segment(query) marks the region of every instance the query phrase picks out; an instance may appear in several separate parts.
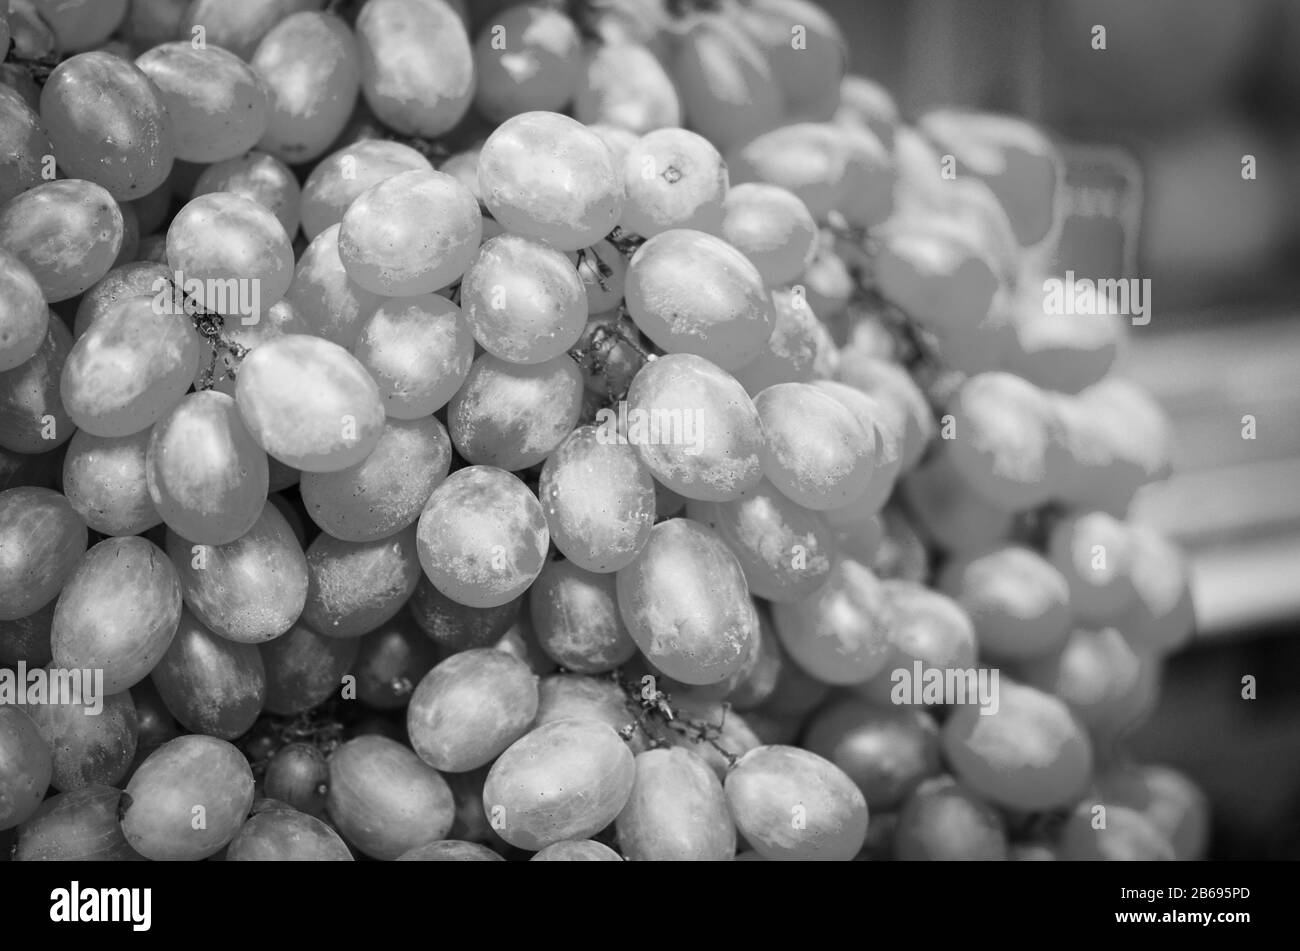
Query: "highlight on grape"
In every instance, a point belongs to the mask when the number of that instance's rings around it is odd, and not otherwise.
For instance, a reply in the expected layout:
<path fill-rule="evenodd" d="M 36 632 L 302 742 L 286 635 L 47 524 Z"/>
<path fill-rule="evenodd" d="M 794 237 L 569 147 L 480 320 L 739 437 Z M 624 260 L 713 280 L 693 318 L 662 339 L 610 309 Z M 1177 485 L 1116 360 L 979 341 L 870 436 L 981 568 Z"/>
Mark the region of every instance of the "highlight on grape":
<path fill-rule="evenodd" d="M 0 667 L 0 705 L 35 706 L 50 705 L 76 707 L 86 716 L 98 716 L 104 712 L 104 670 L 85 668 L 64 668 L 52 666 L 28 668 L 26 661 L 20 659 L 12 670 Z"/>
<path fill-rule="evenodd" d="M 1118 304 L 1149 316 L 1149 285 L 1059 286 L 1048 268 L 1062 225 L 1065 160 L 1051 135 L 1019 117 L 943 108 L 908 117 L 881 84 L 852 72 L 841 24 L 809 0 L 0 0 L 0 137 L 0 854 L 21 861 L 852 861 L 1205 856 L 1210 808 L 1190 778 L 1131 756 L 1127 741 L 1159 701 L 1164 664 L 1196 627 L 1187 561 L 1169 539 L 1129 518 L 1134 496 L 1171 472 L 1171 429 L 1160 405 L 1116 369 L 1127 339 L 1145 324 L 1082 313 Z M 1120 819 L 1097 831 L 1082 816 L 1099 803 Z"/>
<path fill-rule="evenodd" d="M 629 407 L 627 401 L 621 399 L 615 407 L 603 407 L 595 412 L 596 440 L 602 445 L 635 446 L 646 445 L 682 447 L 683 452 L 691 456 L 699 455 L 703 447 L 700 442 L 707 416 L 703 410 L 686 407 Z"/>

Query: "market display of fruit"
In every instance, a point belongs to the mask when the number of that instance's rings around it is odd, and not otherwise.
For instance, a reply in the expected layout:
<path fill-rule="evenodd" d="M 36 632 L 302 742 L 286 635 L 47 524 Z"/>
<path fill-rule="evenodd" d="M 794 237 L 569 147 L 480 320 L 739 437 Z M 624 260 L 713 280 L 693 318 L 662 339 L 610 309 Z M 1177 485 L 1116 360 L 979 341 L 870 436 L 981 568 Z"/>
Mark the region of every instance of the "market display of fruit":
<path fill-rule="evenodd" d="M 905 120 L 885 88 L 850 72 L 839 26 L 810 0 L 240 0 L 0 0 L 0 483 L 0 758 L 0 844 L 16 859 L 542 861 L 1201 858 L 1207 845 L 1206 799 L 1184 776 L 1128 756 L 1124 739 L 1157 702 L 1163 661 L 1193 634 L 1187 568 L 1176 547 L 1125 516 L 1138 488 L 1169 473 L 1169 427 L 1154 400 L 1112 372 L 1129 330 L 1123 315 L 1052 314 L 1041 297 L 1062 212 L 1063 163 L 1049 134 L 1015 117 L 939 110 Z M 30 689 L 68 669 L 102 676 L 103 696 L 68 703 Z M 958 683 L 992 685 L 988 694 L 954 696 Z"/>

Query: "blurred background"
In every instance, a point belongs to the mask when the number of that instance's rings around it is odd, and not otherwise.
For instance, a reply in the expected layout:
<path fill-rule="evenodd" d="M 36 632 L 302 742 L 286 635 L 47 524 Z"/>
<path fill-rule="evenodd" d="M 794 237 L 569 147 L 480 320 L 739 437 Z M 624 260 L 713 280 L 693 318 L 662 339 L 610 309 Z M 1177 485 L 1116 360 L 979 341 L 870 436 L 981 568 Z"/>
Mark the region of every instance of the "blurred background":
<path fill-rule="evenodd" d="M 1122 231 L 1134 247 L 1136 277 L 1152 279 L 1152 320 L 1133 330 L 1123 371 L 1151 390 L 1171 414 L 1175 428 L 1175 476 L 1139 495 L 1134 514 L 1177 539 L 1192 556 L 1199 636 L 1169 664 L 1160 707 L 1132 742 L 1138 757 L 1183 768 L 1214 800 L 1213 858 L 1300 858 L 1300 372 L 1300 6 L 1295 0 L 823 0 L 847 34 L 852 70 L 884 83 L 909 119 L 944 104 L 1018 113 L 1043 123 L 1066 151 L 1075 219 L 1057 266 L 1085 273 L 1103 234 L 1111 246 Z M 1242 677 L 1257 678 L 1258 699 L 1242 700 Z M 1255 157 L 1255 179 L 1242 179 L 1243 156 Z M 1093 48 L 1096 26 L 1105 26 L 1105 50 Z M 1242 438 L 1247 415 L 1255 419 L 1256 439 Z"/>

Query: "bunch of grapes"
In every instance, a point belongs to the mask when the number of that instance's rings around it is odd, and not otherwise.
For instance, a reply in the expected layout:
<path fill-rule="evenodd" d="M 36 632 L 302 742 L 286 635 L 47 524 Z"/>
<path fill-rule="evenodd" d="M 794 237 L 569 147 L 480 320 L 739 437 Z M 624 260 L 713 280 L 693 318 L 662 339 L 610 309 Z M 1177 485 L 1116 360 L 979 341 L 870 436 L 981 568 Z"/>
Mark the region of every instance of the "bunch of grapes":
<path fill-rule="evenodd" d="M 1136 489 L 1168 471 L 1168 425 L 1150 398 L 1111 372 L 1125 335 L 1119 317 L 1056 317 L 1041 307 L 1042 270 L 1061 220 L 1062 162 L 1045 134 L 1015 118 L 939 111 L 905 124 L 885 89 L 851 74 L 837 24 L 808 0 L 470 0 L 10 0 L 0 17 L 0 477 L 0 666 L 102 674 L 103 712 L 72 702 L 0 705 L 0 829 L 16 858 L 539 860 L 1196 858 L 1205 847 L 1205 801 L 1184 777 L 1126 759 L 1122 740 L 1155 703 L 1162 658 L 1192 634 L 1186 567 L 1171 543 L 1124 518 Z M 912 670 L 999 676 L 993 707 L 896 689 Z"/>

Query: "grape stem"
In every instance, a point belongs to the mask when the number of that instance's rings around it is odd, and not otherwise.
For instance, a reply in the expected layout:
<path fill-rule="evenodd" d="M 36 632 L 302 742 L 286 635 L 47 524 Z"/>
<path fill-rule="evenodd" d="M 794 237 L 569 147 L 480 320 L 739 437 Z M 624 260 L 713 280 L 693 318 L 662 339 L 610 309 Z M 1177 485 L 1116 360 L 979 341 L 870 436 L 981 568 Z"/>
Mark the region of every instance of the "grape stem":
<path fill-rule="evenodd" d="M 605 240 L 625 257 L 630 258 L 645 243 L 646 239 L 623 230 L 620 226 L 615 226 Z"/>
<path fill-rule="evenodd" d="M 646 685 L 651 689 L 646 689 L 615 671 L 611 675 L 615 683 L 624 691 L 634 722 L 619 732 L 629 742 L 638 727 L 646 737 L 651 748 L 660 748 L 669 744 L 666 731 L 671 731 L 694 743 L 707 743 L 726 759 L 730 768 L 734 767 L 740 756 L 724 746 L 719 740 L 731 705 L 722 703 L 722 718 L 716 725 L 699 719 L 682 717 L 672 707 L 671 695 L 658 688 L 657 683 Z"/>
<path fill-rule="evenodd" d="M 234 380 L 240 361 L 249 353 L 249 348 L 227 338 L 222 332 L 224 328 L 224 315 L 204 310 L 191 295 L 186 294 L 169 279 L 174 292 L 181 297 L 183 308 L 199 336 L 209 345 L 211 352 L 209 363 L 200 377 L 196 389 L 203 390 L 211 389 L 217 382 L 217 361 L 222 352 L 228 353 L 231 359 L 227 361 L 226 375 Z"/>

